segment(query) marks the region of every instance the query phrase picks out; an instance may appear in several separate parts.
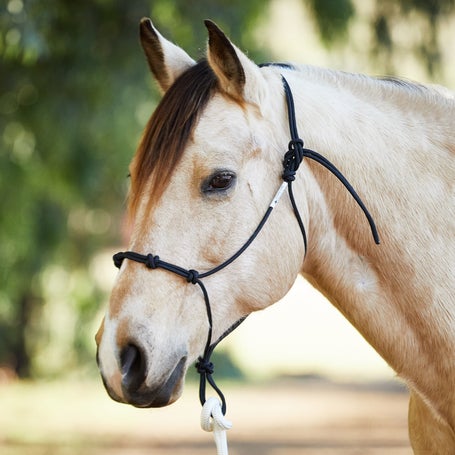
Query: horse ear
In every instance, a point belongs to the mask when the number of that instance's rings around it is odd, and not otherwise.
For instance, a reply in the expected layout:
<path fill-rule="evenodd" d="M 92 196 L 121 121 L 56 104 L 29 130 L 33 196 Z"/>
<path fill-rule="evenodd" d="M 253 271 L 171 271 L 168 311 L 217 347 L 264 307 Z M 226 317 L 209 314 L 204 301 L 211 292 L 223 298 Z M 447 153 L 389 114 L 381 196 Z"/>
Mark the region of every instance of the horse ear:
<path fill-rule="evenodd" d="M 140 40 L 151 71 L 156 79 L 162 92 L 166 92 L 176 79 L 181 74 L 196 62 L 182 49 L 164 38 L 153 25 L 149 18 L 143 18 L 140 22 Z"/>
<path fill-rule="evenodd" d="M 265 96 L 267 88 L 266 82 L 257 65 L 253 62 L 229 40 L 220 28 L 212 21 L 206 19 L 205 24 L 208 30 L 209 38 L 207 56 L 209 64 L 216 75 L 221 89 L 228 94 L 236 99 L 253 103 L 260 106 Z"/>

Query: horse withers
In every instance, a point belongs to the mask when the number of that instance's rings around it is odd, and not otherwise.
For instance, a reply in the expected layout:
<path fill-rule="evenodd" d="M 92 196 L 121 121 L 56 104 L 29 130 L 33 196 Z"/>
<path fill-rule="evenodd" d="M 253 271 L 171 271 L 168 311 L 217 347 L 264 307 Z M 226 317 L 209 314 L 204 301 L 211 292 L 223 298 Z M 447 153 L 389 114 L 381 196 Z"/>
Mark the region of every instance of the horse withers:
<path fill-rule="evenodd" d="M 130 168 L 129 220 L 133 227 L 129 248 L 117 265 L 121 266 L 104 320 L 97 335 L 99 367 L 107 390 L 113 399 L 140 407 L 159 407 L 171 404 L 181 396 L 186 369 L 207 349 L 208 340 L 216 340 L 251 312 L 265 308 L 285 296 L 299 273 L 326 295 L 407 384 L 410 390 L 409 425 L 411 443 L 416 453 L 455 454 L 455 254 L 455 99 L 450 91 L 391 79 L 380 79 L 306 66 L 284 65 L 257 66 L 236 47 L 213 22 L 206 21 L 209 37 L 206 59 L 197 62 L 161 35 L 148 19 L 140 21 L 141 42 L 151 70 L 164 96 L 150 119 Z M 283 84 L 283 77 L 293 92 L 296 124 L 306 146 L 317 151 L 345 174 L 376 222 L 382 244 L 373 243 L 369 227 L 351 195 L 331 173 L 312 160 L 304 159 L 293 179 L 293 200 L 283 197 L 246 250 L 241 248 L 260 224 L 283 179 L 283 154 L 289 143 L 289 112 Z M 241 254 L 217 271 L 217 267 L 241 249 Z M 295 204 L 302 222 L 296 222 Z M 306 243 L 301 240 L 304 226 Z"/>

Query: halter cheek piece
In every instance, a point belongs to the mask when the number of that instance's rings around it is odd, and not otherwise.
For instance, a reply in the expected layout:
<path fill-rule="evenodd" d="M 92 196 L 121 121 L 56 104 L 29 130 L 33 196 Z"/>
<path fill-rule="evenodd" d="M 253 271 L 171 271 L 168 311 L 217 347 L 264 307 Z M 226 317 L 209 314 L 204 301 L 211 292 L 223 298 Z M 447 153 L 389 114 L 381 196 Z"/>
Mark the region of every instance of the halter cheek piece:
<path fill-rule="evenodd" d="M 286 79 L 282 76 L 287 106 L 291 140 L 284 156 L 283 165 L 282 183 L 256 229 L 242 247 L 233 255 L 225 261 L 211 270 L 201 273 L 192 269 L 188 270 L 173 264 L 163 261 L 157 256 L 150 254 L 144 255 L 130 251 L 117 253 L 113 257 L 115 266 L 120 268 L 124 259 L 127 259 L 144 264 L 147 268 L 152 269 L 160 268 L 185 278 L 187 282 L 199 286 L 203 294 L 209 325 L 207 339 L 203 355 L 198 358 L 196 368 L 200 376 L 199 396 L 201 404 L 204 405 L 206 398 L 206 383 L 208 382 L 220 397 L 222 404 L 222 413 L 226 414 L 226 401 L 223 394 L 216 384 L 213 378 L 214 366 L 210 359 L 213 352 L 218 343 L 240 325 L 246 317 L 242 318 L 227 330 L 216 342 L 212 343 L 212 312 L 208 293 L 202 279 L 214 274 L 225 268 L 238 258 L 250 245 L 262 229 L 287 186 L 293 210 L 301 231 L 305 248 L 305 256 L 307 251 L 307 239 L 304 225 L 299 213 L 293 194 L 292 183 L 295 179 L 295 175 L 304 157 L 314 160 L 324 166 L 341 181 L 363 211 L 369 223 L 375 243 L 379 244 L 379 238 L 375 224 L 370 214 L 358 195 L 350 184 L 337 168 L 324 157 L 312 150 L 304 148 L 304 141 L 299 138 L 296 123 L 294 103 L 291 90 Z"/>

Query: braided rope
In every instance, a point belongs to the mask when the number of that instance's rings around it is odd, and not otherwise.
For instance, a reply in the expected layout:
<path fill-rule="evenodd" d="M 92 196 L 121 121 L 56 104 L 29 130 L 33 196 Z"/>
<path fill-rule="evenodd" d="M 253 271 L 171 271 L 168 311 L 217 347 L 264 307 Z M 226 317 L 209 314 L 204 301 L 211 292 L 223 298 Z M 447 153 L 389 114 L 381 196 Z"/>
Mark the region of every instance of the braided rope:
<path fill-rule="evenodd" d="M 217 455 L 228 455 L 228 448 L 226 431 L 232 427 L 232 422 L 226 419 L 222 411 L 222 405 L 218 399 L 211 396 L 203 405 L 201 413 L 201 427 L 204 431 L 213 432 L 215 442 L 217 449 Z"/>

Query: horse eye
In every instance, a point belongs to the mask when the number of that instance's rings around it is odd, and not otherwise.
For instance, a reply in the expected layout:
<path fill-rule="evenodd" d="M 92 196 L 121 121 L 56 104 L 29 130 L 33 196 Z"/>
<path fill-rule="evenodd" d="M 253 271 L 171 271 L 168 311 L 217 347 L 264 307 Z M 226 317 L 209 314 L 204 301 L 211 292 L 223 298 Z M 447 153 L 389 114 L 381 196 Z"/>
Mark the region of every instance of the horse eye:
<path fill-rule="evenodd" d="M 207 182 L 203 186 L 203 192 L 212 192 L 226 190 L 231 187 L 235 180 L 235 174 L 231 172 L 227 171 L 222 171 L 210 177 Z"/>

